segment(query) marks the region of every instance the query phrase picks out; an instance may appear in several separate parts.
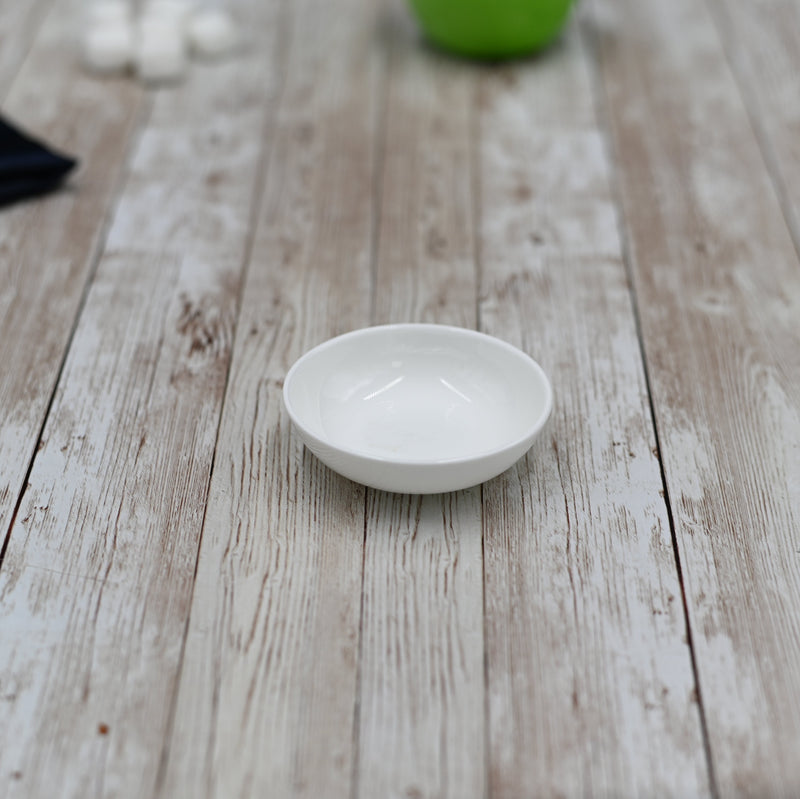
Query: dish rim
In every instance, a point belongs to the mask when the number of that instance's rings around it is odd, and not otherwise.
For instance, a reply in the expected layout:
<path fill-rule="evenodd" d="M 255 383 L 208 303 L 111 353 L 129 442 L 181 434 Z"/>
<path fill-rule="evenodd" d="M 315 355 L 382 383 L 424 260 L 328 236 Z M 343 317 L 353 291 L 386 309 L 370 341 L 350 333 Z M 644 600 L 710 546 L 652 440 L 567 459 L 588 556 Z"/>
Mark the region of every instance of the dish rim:
<path fill-rule="evenodd" d="M 285 376 L 282 393 L 284 406 L 292 422 L 304 435 L 323 447 L 350 457 L 356 457 L 376 464 L 420 468 L 448 465 L 456 466 L 503 455 L 530 440 L 531 444 L 551 416 L 553 405 L 553 392 L 551 383 L 546 373 L 539 363 L 521 349 L 495 336 L 468 328 L 451 325 L 432 323 L 389 323 L 369 326 L 352 330 L 328 339 L 309 349 L 294 362 Z M 510 442 L 497 447 L 455 457 L 431 459 L 408 458 L 384 455 L 332 442 L 327 438 L 323 438 L 301 421 L 289 398 L 290 387 L 299 368 L 314 355 L 337 346 L 347 339 L 366 337 L 373 333 L 412 330 L 434 333 L 447 332 L 466 338 L 480 339 L 508 352 L 521 360 L 537 375 L 544 389 L 545 397 L 545 406 L 532 425 Z"/>

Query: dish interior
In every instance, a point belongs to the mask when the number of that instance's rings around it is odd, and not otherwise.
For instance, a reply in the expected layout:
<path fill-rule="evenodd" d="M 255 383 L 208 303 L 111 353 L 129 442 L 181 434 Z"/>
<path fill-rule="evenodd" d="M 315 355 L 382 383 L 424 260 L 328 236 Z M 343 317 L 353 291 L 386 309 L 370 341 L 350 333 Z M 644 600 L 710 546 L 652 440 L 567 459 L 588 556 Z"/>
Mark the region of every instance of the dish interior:
<path fill-rule="evenodd" d="M 548 388 L 542 372 L 526 355 L 496 340 L 443 327 L 421 326 L 373 328 L 365 335 L 343 337 L 312 351 L 298 364 L 288 395 L 298 421 L 315 437 L 337 448 L 378 458 L 422 463 L 461 459 L 506 448 L 533 432 L 548 405 Z"/>

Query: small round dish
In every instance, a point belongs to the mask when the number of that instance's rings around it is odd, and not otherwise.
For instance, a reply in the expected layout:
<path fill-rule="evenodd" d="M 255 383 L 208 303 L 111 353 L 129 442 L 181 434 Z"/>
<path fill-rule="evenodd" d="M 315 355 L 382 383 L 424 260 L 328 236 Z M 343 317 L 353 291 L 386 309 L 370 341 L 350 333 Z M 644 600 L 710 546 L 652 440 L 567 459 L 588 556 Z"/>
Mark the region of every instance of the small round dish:
<path fill-rule="evenodd" d="M 520 350 L 496 338 L 467 329 L 433 324 L 397 324 L 365 328 L 338 336 L 310 350 L 292 366 L 283 384 L 284 404 L 304 444 L 327 466 L 352 480 L 379 489 L 403 493 L 442 493 L 479 484 L 505 471 L 527 451 L 551 414 L 552 390 L 548 378 L 538 364 Z"/>

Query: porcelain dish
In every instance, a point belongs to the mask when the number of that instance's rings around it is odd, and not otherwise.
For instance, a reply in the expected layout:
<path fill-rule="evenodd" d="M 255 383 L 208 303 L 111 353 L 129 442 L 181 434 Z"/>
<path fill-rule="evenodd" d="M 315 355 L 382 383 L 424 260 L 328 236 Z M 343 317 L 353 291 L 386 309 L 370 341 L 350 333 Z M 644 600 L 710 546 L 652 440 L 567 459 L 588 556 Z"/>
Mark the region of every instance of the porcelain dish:
<path fill-rule="evenodd" d="M 477 485 L 505 471 L 526 453 L 550 415 L 553 393 L 548 378 L 538 364 L 521 350 L 496 338 L 472 330 L 435 324 L 394 324 L 366 328 L 341 335 L 310 350 L 293 365 L 285 378 L 283 392 L 285 407 L 303 442 L 328 467 L 352 480 L 379 489 L 404 493 L 440 493 Z"/>

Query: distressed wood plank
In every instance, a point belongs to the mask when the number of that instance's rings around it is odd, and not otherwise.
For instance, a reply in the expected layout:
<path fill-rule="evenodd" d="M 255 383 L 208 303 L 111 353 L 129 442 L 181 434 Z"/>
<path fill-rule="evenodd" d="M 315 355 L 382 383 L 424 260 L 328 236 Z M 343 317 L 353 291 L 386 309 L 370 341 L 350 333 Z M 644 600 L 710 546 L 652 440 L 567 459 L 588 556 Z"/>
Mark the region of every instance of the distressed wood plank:
<path fill-rule="evenodd" d="M 609 166 L 595 112 L 587 58 L 573 28 L 562 42 L 532 63 L 498 69 L 486 76 L 481 85 L 480 216 L 482 282 L 480 310 L 481 328 L 519 346 L 540 361 L 554 383 L 555 407 L 548 429 L 525 460 L 484 487 L 485 584 L 491 796 L 510 799 L 523 796 L 708 796 L 710 792 L 680 591 L 641 358 L 609 181 Z"/>
<path fill-rule="evenodd" d="M 153 114 L 129 165 L 129 176 L 71 347 L 15 523 L 0 575 L 0 665 L 4 711 L 0 719 L 0 773 L 4 797 L 144 796 L 154 790 L 177 679 L 236 314 L 266 120 L 278 78 L 271 54 L 279 33 L 274 24 L 276 4 L 251 4 L 249 14 L 258 38 L 246 56 L 213 67 L 196 67 L 185 85 L 156 95 Z"/>
<path fill-rule="evenodd" d="M 7 92 L 27 54 L 29 49 L 47 14 L 57 0 L 32 0 L 28 2 L 18 2 L 18 0 L 3 0 L 0 4 L 0 97 L 5 98 Z"/>
<path fill-rule="evenodd" d="M 360 689 L 358 796 L 367 797 L 482 797 L 485 793 L 485 746 L 481 491 L 475 489 L 436 496 L 413 497 L 368 490 Z M 386 10 L 382 29 L 389 62 L 381 205 L 375 292 L 375 322 L 425 321 L 475 327 L 477 294 L 472 185 L 472 132 L 476 70 L 423 49 L 403 7 L 392 3 Z"/>
<path fill-rule="evenodd" d="M 80 166 L 65 188 L 46 197 L 5 208 L 0 216 L 0 445 L 0 549 L 6 535 L 40 431 L 88 277 L 95 266 L 129 146 L 146 105 L 140 90 L 135 85 L 112 82 L 100 83 L 82 74 L 75 66 L 71 45 L 65 33 L 76 10 L 75 2 L 61 2 L 48 17 L 3 106 L 13 120 L 80 159 Z"/>
<path fill-rule="evenodd" d="M 376 5 L 368 0 L 343 0 L 335 5 L 319 0 L 289 2 L 291 38 L 285 88 L 277 118 L 265 189 L 265 199 L 256 230 L 208 504 L 175 720 L 161 795 L 350 797 L 352 788 L 354 723 L 364 525 L 364 488 L 335 475 L 304 450 L 291 431 L 281 401 L 282 380 L 291 363 L 313 344 L 369 322 L 374 214 L 375 139 L 381 105 L 382 58 L 375 37 Z"/>
<path fill-rule="evenodd" d="M 744 95 L 751 122 L 756 132 L 797 248 L 800 252 L 800 92 L 797 87 L 800 70 L 800 7 L 792 0 L 746 0 L 733 4 L 711 0 L 710 7 L 722 32 L 727 57 Z"/>
<path fill-rule="evenodd" d="M 702 701 L 721 796 L 792 796 L 800 783 L 800 626 L 800 581 L 797 569 L 797 533 L 800 522 L 800 276 L 797 256 L 741 97 L 706 5 L 683 0 L 674 3 L 598 2 L 594 25 L 599 44 L 637 295 L 665 473 L 683 571 Z"/>

